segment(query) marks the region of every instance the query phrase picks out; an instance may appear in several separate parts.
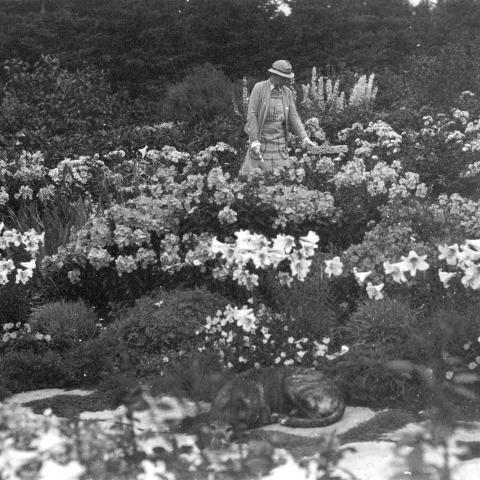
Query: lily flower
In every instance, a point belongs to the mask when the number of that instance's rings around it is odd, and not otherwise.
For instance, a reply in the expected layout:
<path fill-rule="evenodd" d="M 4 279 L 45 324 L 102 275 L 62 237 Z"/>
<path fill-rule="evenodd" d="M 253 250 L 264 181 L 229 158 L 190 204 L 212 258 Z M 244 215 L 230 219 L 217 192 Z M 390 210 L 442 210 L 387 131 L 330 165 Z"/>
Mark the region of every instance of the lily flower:
<path fill-rule="evenodd" d="M 404 270 L 405 267 L 403 262 L 394 263 L 392 264 L 387 261 L 383 263 L 385 273 L 391 275 L 394 281 L 398 283 L 407 282 L 407 278 L 405 277 Z"/>
<path fill-rule="evenodd" d="M 429 269 L 429 264 L 425 260 L 427 257 L 427 255 L 418 256 L 415 251 L 411 250 L 407 257 L 401 256 L 402 261 L 403 265 L 402 269 L 405 271 L 409 271 L 413 278 L 416 274 L 417 270 L 423 271 Z"/>
<path fill-rule="evenodd" d="M 457 264 L 458 258 L 459 249 L 458 244 L 454 244 L 449 246 L 445 245 L 439 245 L 438 250 L 440 251 L 440 255 L 438 257 L 439 260 L 446 260 L 447 264 L 453 266 Z"/>
<path fill-rule="evenodd" d="M 381 292 L 384 286 L 384 282 L 378 285 L 374 285 L 370 282 L 368 282 L 366 289 L 367 294 L 370 299 L 372 299 L 379 300 L 384 298 L 383 294 Z"/>
<path fill-rule="evenodd" d="M 355 278 L 356 279 L 358 284 L 361 285 L 365 282 L 366 278 L 368 278 L 372 273 L 372 271 L 360 272 L 357 271 L 359 270 L 355 267 L 354 266 L 353 270 Z"/>

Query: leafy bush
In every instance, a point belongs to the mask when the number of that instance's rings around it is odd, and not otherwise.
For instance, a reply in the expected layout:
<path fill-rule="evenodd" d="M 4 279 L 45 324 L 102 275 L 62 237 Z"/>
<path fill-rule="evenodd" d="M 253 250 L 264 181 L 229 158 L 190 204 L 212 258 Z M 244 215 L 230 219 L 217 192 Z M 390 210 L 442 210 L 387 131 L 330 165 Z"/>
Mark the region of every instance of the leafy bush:
<path fill-rule="evenodd" d="M 1 388 L 11 393 L 42 388 L 64 388 L 89 385 L 98 382 L 114 371 L 118 364 L 116 356 L 120 347 L 114 339 L 106 336 L 101 336 L 79 343 L 68 351 L 60 351 L 49 348 L 45 342 L 35 341 L 20 341 L 17 345 L 11 340 L 12 345 L 0 356 L 0 369 L 2 373 L 2 379 Z"/>
<path fill-rule="evenodd" d="M 70 347 L 79 342 L 86 341 L 95 337 L 98 332 L 98 317 L 94 310 L 88 306 L 82 299 L 75 301 L 60 301 L 48 303 L 33 309 L 29 321 L 32 329 L 41 333 L 51 335 L 55 345 L 63 344 Z"/>
<path fill-rule="evenodd" d="M 338 359 L 334 364 L 335 379 L 345 394 L 347 403 L 351 405 L 367 405 L 371 407 L 393 407 L 397 408 L 401 405 L 406 409 L 425 408 L 428 400 L 426 390 L 419 380 L 406 375 L 400 376 L 387 367 L 387 360 L 394 360 L 383 347 L 381 343 L 353 347 L 348 354 Z"/>
<path fill-rule="evenodd" d="M 204 288 L 188 290 L 178 290 L 166 291 L 162 289 L 156 290 L 136 300 L 135 305 L 127 310 L 111 325 L 107 328 L 108 334 L 124 342 L 128 348 L 144 353 L 158 353 L 165 354 L 171 351 L 191 350 L 197 342 L 195 331 L 204 324 L 208 315 L 214 315 L 217 310 L 222 308 L 227 304 L 227 300 L 222 296 L 210 292 Z"/>
<path fill-rule="evenodd" d="M 232 112 L 232 84 L 225 75 L 211 64 L 207 63 L 206 64 L 195 66 L 189 74 L 180 82 L 172 85 L 167 88 L 165 99 L 163 114 L 164 118 L 168 120 L 186 120 L 190 121 L 207 120 L 211 120 L 218 116 L 227 115 Z"/>
<path fill-rule="evenodd" d="M 42 353 L 35 353 L 31 351 L 9 351 L 0 357 L 0 368 L 7 388 L 13 393 L 43 388 L 50 388 L 54 387 L 59 388 L 72 385 L 69 369 L 70 365 L 66 364 L 61 356 L 56 352 L 49 350 Z"/>
<path fill-rule="evenodd" d="M 414 337 L 414 330 L 419 322 L 418 317 L 418 312 L 410 307 L 407 302 L 392 298 L 384 298 L 379 300 L 374 300 L 368 299 L 363 301 L 352 314 L 346 324 L 344 329 L 350 342 L 357 344 L 376 344 L 380 343 L 384 346 L 401 347 Z"/>

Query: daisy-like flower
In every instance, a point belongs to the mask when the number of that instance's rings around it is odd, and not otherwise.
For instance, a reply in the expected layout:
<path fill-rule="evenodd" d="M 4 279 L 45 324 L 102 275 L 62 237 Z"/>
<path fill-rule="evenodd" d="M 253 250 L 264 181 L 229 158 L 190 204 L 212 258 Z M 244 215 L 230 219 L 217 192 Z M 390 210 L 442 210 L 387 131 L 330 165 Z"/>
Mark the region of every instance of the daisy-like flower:
<path fill-rule="evenodd" d="M 391 275 L 394 281 L 398 283 L 406 282 L 408 280 L 407 279 L 404 274 L 404 266 L 403 262 L 394 263 L 392 264 L 387 261 L 383 263 L 385 273 Z"/>
<path fill-rule="evenodd" d="M 355 267 L 354 266 L 353 271 L 354 275 L 356 280 L 359 285 L 362 285 L 365 281 L 372 273 L 372 271 L 360 272 L 357 271 L 359 270 Z"/>
<path fill-rule="evenodd" d="M 367 294 L 370 299 L 379 300 L 384 298 L 384 297 L 381 291 L 384 287 L 384 283 L 382 283 L 378 285 L 374 285 L 370 282 L 368 282 L 366 289 Z"/>
<path fill-rule="evenodd" d="M 458 258 L 459 249 L 458 244 L 454 244 L 449 246 L 445 245 L 438 245 L 438 249 L 440 252 L 438 259 L 442 260 L 445 259 L 447 264 L 453 266 L 457 264 Z"/>
<path fill-rule="evenodd" d="M 449 286 L 448 282 L 455 276 L 458 274 L 454 272 L 446 272 L 440 269 L 439 270 L 438 272 L 440 281 L 442 282 L 445 288 L 448 288 Z"/>
<path fill-rule="evenodd" d="M 332 260 L 325 260 L 326 268 L 325 267 L 325 272 L 329 278 L 331 275 L 338 276 L 342 274 L 343 270 L 343 264 L 341 261 L 339 256 L 335 256 Z"/>
<path fill-rule="evenodd" d="M 411 250 L 407 257 L 401 256 L 402 261 L 403 265 L 402 269 L 405 271 L 409 271 L 413 278 L 416 274 L 417 270 L 423 271 L 429 269 L 429 264 L 425 260 L 427 257 L 427 255 L 418 256 L 415 251 Z"/>

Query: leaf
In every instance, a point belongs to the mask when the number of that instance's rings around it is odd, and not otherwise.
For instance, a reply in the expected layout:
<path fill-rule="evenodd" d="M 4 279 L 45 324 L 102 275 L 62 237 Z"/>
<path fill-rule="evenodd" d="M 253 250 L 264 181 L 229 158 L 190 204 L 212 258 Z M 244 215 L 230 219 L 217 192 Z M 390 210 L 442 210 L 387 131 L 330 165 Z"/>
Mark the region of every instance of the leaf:
<path fill-rule="evenodd" d="M 395 371 L 399 373 L 408 373 L 412 372 L 415 368 L 415 365 L 411 362 L 407 360 L 391 360 L 393 361 L 388 361 L 385 365 L 387 369 L 390 369 Z"/>
<path fill-rule="evenodd" d="M 470 384 L 475 383 L 480 381 L 480 376 L 474 373 L 458 373 L 460 374 L 456 374 L 453 378 L 453 382 L 455 383 L 466 384 Z"/>
<path fill-rule="evenodd" d="M 454 386 L 450 385 L 449 388 L 454 392 L 462 396 L 471 400 L 476 401 L 480 398 L 479 397 L 476 393 L 469 389 L 465 387 L 461 386 Z"/>

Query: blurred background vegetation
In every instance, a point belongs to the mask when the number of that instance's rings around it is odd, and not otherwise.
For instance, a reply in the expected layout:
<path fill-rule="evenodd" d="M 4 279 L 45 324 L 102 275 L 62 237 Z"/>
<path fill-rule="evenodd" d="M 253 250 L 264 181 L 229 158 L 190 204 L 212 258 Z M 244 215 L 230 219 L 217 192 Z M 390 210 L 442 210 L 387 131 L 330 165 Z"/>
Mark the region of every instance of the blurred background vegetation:
<path fill-rule="evenodd" d="M 87 66 L 103 71 L 113 91 L 124 90 L 133 98 L 147 97 L 161 101 L 173 83 L 181 81 L 197 65 L 208 63 L 221 70 L 232 82 L 245 76 L 254 79 L 263 78 L 269 65 L 277 58 L 289 58 L 293 63 L 298 83 L 308 81 L 312 66 L 317 66 L 321 74 L 335 76 L 343 72 L 376 73 L 380 96 L 377 100 L 377 108 L 432 104 L 446 106 L 460 90 L 475 90 L 480 80 L 478 58 L 480 39 L 480 2 L 473 0 L 440 0 L 436 3 L 423 0 L 414 6 L 407 0 L 287 0 L 282 3 L 290 8 L 290 14 L 286 15 L 275 0 L 2 0 L 0 20 L 0 61 L 15 58 L 34 63 L 43 54 L 54 54 L 71 71 Z"/>

